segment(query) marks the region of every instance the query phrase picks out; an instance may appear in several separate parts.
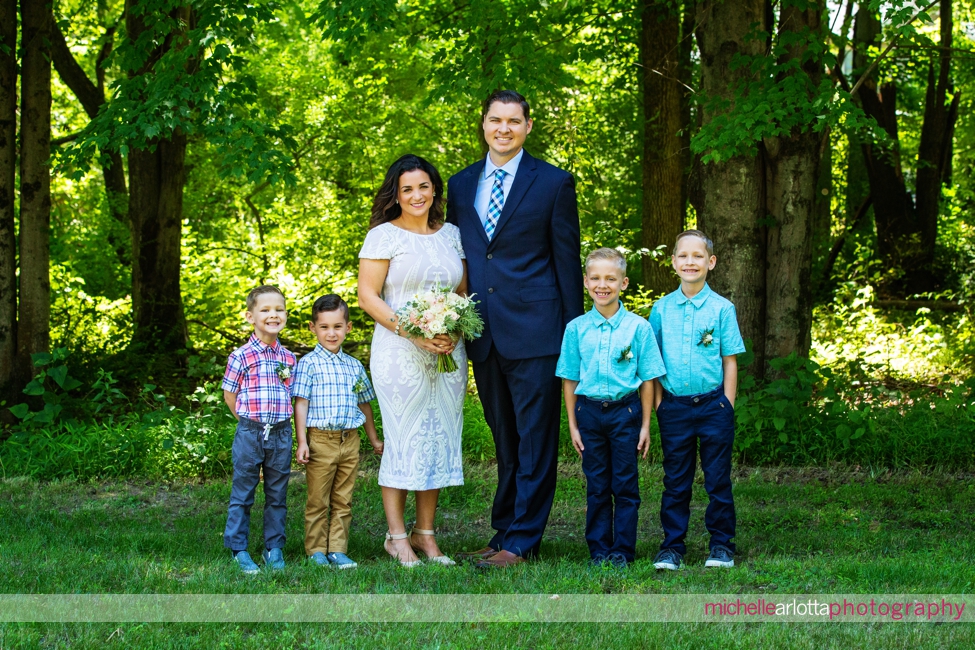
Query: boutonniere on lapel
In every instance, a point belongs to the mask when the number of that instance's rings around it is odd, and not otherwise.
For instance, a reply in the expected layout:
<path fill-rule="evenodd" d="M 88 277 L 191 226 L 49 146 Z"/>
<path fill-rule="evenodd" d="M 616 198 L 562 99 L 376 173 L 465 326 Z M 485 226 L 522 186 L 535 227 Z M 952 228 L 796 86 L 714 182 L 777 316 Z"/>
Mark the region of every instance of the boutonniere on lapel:
<path fill-rule="evenodd" d="M 634 354 L 631 350 L 631 346 L 627 345 L 626 347 L 621 350 L 619 356 L 616 361 L 618 363 L 627 363 L 634 358 Z"/>
<path fill-rule="evenodd" d="M 713 344 L 714 340 L 713 333 L 714 335 L 714 328 L 710 328 L 702 331 L 697 345 L 708 347 Z"/>
<path fill-rule="evenodd" d="M 354 394 L 360 394 L 366 390 L 366 385 L 365 381 L 360 377 L 355 383 L 352 390 Z"/>
<path fill-rule="evenodd" d="M 276 369 L 276 373 L 281 381 L 286 382 L 290 378 L 292 374 L 292 370 L 291 366 L 282 362 L 278 362 Z"/>

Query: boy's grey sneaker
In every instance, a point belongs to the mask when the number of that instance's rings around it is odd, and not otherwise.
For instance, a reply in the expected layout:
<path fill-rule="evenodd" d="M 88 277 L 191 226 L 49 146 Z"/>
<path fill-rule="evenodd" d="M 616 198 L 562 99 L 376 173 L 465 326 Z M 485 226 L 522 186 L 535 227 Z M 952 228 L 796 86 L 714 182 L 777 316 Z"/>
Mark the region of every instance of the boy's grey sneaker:
<path fill-rule="evenodd" d="M 234 561 L 239 567 L 244 574 L 257 574 L 260 570 L 259 566 L 254 562 L 247 551 L 239 551 L 233 557 Z"/>
<path fill-rule="evenodd" d="M 327 556 L 328 561 L 334 566 L 339 569 L 351 569 L 357 567 L 357 563 L 343 553 L 335 552 L 337 553 L 329 553 Z"/>
<path fill-rule="evenodd" d="M 705 567 L 725 567 L 727 568 L 734 567 L 734 552 L 722 545 L 717 545 L 710 550 L 710 554 L 705 563 Z"/>
<path fill-rule="evenodd" d="M 601 568 L 608 560 L 607 556 L 601 553 L 598 553 L 590 557 L 589 564 L 591 567 Z"/>
<path fill-rule="evenodd" d="M 669 548 L 660 551 L 654 559 L 654 567 L 659 570 L 680 570 L 683 566 L 682 555 L 673 549 Z"/>
<path fill-rule="evenodd" d="M 285 563 L 282 550 L 278 548 L 267 550 L 266 548 L 262 554 L 263 559 L 266 566 L 273 570 L 279 570 L 284 569 Z"/>
<path fill-rule="evenodd" d="M 307 558 L 311 562 L 321 566 L 325 566 L 330 564 L 329 560 L 325 554 L 321 552 L 317 552 Z"/>

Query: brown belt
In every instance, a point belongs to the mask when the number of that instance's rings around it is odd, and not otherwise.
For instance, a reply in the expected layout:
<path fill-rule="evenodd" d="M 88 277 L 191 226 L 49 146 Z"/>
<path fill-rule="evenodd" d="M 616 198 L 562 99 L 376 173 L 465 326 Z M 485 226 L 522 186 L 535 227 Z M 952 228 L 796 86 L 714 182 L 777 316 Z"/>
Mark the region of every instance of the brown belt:
<path fill-rule="evenodd" d="M 340 438 L 343 442 L 350 434 L 356 433 L 357 429 L 333 430 L 320 429 L 316 427 L 309 427 L 308 429 L 309 433 L 314 432 L 326 434 L 329 438 Z"/>

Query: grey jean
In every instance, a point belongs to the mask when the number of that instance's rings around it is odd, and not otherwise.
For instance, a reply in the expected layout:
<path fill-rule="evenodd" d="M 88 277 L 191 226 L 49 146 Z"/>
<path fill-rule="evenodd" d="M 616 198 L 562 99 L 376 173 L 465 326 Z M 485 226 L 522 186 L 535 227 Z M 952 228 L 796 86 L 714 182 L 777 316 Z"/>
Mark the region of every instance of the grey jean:
<path fill-rule="evenodd" d="M 251 508 L 254 502 L 256 490 L 263 470 L 265 502 L 264 511 L 264 536 L 266 549 L 281 548 L 285 546 L 286 499 L 291 464 L 292 444 L 292 424 L 290 418 L 272 425 L 265 441 L 265 424 L 240 417 L 232 448 L 233 478 L 227 521 L 224 536 L 224 546 L 234 551 L 247 550 Z"/>

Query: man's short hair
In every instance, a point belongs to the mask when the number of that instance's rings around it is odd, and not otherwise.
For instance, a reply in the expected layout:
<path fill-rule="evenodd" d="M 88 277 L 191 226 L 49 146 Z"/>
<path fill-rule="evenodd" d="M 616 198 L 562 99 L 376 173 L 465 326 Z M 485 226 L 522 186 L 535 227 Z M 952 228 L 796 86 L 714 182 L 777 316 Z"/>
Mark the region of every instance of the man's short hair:
<path fill-rule="evenodd" d="M 499 90 L 492 93 L 485 101 L 482 108 L 482 121 L 486 118 L 491 106 L 496 102 L 507 104 L 517 103 L 521 105 L 525 119 L 530 119 L 530 107 L 525 97 L 513 90 Z"/>
<path fill-rule="evenodd" d="M 311 322 L 317 323 L 317 315 L 320 313 L 341 310 L 343 313 L 344 320 L 348 323 L 350 319 L 350 314 L 348 305 L 341 297 L 335 294 L 328 294 L 317 298 L 312 307 L 311 314 Z"/>
<path fill-rule="evenodd" d="M 714 255 L 714 245 L 711 239 L 703 232 L 699 230 L 694 229 L 690 230 L 687 230 L 681 233 L 677 236 L 672 254 L 676 255 L 678 245 L 681 239 L 688 237 L 696 237 L 700 239 L 705 243 L 708 255 Z"/>
<path fill-rule="evenodd" d="M 274 285 L 261 285 L 250 291 L 247 296 L 246 301 L 246 305 L 247 311 L 252 311 L 259 296 L 274 293 L 280 295 L 283 300 L 286 300 L 282 291 Z"/>
<path fill-rule="evenodd" d="M 613 248 L 599 248 L 589 253 L 586 258 L 585 263 L 585 269 L 587 273 L 590 263 L 595 261 L 602 260 L 613 262 L 618 266 L 621 272 L 625 274 L 627 265 L 626 259 L 621 252 Z"/>

